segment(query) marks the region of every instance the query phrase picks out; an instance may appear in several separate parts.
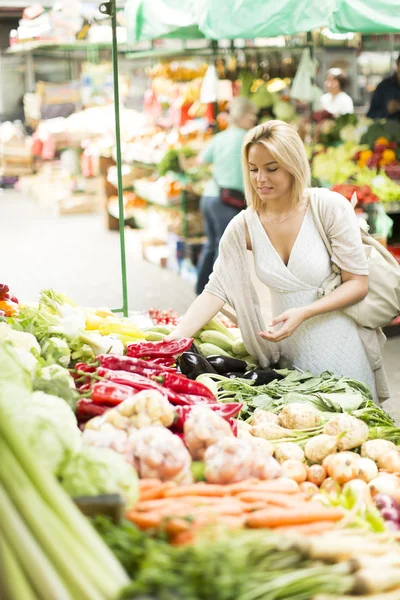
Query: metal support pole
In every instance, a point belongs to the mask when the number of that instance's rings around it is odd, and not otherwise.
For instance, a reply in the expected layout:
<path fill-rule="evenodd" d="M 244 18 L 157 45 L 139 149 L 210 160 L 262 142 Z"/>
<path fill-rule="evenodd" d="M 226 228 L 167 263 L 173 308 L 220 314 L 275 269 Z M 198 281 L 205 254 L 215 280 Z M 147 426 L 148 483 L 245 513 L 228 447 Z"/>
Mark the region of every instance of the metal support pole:
<path fill-rule="evenodd" d="M 313 101 L 311 101 L 309 105 L 310 119 L 310 130 L 311 142 L 310 147 L 311 153 L 310 162 L 311 176 L 312 178 L 313 157 L 314 153 L 315 137 L 315 131 L 314 110 Z M 315 59 L 314 58 L 314 45 L 312 36 L 312 32 L 307 32 L 307 44 L 309 47 L 311 60 Z M 313 76 L 312 80 L 312 84 L 315 85 L 315 79 Z"/>
<path fill-rule="evenodd" d="M 116 140 L 117 173 L 118 189 L 119 219 L 120 248 L 122 284 L 122 296 L 123 304 L 122 311 L 124 316 L 128 317 L 128 303 L 127 280 L 124 217 L 123 191 L 122 182 L 122 166 L 121 147 L 120 124 L 119 84 L 118 65 L 117 30 L 116 11 L 116 0 L 110 0 L 99 7 L 101 13 L 111 15 L 112 37 L 112 53 L 113 73 L 115 118 Z"/>

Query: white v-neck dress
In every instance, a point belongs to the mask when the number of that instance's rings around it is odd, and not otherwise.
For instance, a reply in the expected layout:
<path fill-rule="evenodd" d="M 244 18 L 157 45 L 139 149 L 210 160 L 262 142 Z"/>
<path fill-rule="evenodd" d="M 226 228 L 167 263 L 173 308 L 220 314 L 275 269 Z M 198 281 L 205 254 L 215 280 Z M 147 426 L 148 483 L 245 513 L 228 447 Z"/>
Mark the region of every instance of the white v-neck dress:
<path fill-rule="evenodd" d="M 244 211 L 253 251 L 256 276 L 270 289 L 273 316 L 277 316 L 290 308 L 296 308 L 308 305 L 317 300 L 317 290 L 331 273 L 331 259 L 314 222 L 310 208 L 308 208 L 286 266 L 272 244 L 256 212 L 251 210 Z M 298 328 L 293 335 L 279 343 L 280 355 L 288 359 L 298 368 L 319 374 L 326 370 L 330 371 L 340 376 L 347 376 L 365 383 L 376 397 L 375 378 L 354 320 L 337 311 L 309 319 Z"/>

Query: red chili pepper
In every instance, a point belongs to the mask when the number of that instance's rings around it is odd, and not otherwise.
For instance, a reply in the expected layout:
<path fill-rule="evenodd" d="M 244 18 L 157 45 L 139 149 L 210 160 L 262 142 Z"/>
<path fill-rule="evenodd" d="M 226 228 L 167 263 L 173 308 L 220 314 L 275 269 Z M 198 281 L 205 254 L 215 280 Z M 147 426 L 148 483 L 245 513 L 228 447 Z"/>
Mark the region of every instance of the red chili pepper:
<path fill-rule="evenodd" d="M 201 383 L 194 381 L 183 375 L 173 373 L 165 372 L 158 377 L 153 375 L 153 379 L 160 382 L 163 386 L 179 393 L 188 394 L 208 398 L 215 402 L 215 397 L 211 390 Z"/>
<path fill-rule="evenodd" d="M 76 417 L 79 423 L 84 423 L 95 417 L 103 414 L 109 407 L 95 404 L 89 400 L 82 399 L 77 402 L 76 407 Z"/>
<path fill-rule="evenodd" d="M 158 357 L 152 359 L 151 364 L 154 365 L 159 366 L 160 369 L 164 371 L 167 370 L 174 372 L 176 372 L 176 360 L 175 358 L 167 357 Z"/>
<path fill-rule="evenodd" d="M 236 420 L 232 418 L 226 419 L 229 424 L 230 424 L 233 434 L 237 437 L 238 431 L 238 425 Z"/>
<path fill-rule="evenodd" d="M 155 342 L 142 342 L 130 344 L 127 347 L 127 355 L 133 357 L 139 358 L 144 357 L 156 358 L 157 357 L 175 357 L 181 354 L 190 348 L 193 343 L 193 338 L 183 338 L 180 340 L 163 340 Z"/>
<path fill-rule="evenodd" d="M 143 375 L 135 373 L 131 373 L 121 370 L 112 370 L 101 367 L 97 369 L 97 374 L 101 377 L 103 377 L 117 384 L 121 384 L 135 389 L 139 391 L 146 389 L 155 389 L 166 395 L 167 390 L 164 389 L 161 385 L 149 378 Z"/>
<path fill-rule="evenodd" d="M 105 355 L 101 355 L 96 358 L 99 360 L 102 367 L 112 370 L 122 370 L 127 372 L 145 375 L 149 375 L 158 374 L 169 370 L 157 364 L 136 358 L 127 356 Z M 176 371 L 172 370 L 170 371 L 174 372 Z"/>
<path fill-rule="evenodd" d="M 193 401 L 194 396 L 190 397 L 189 395 L 181 394 L 177 394 L 179 393 L 163 388 L 166 391 L 169 402 L 175 406 L 184 407 L 186 406 L 191 407 L 196 403 Z"/>
<path fill-rule="evenodd" d="M 95 382 L 91 388 L 91 399 L 93 403 L 97 405 L 114 406 L 118 405 L 133 393 L 132 388 L 109 381 Z"/>
<path fill-rule="evenodd" d="M 207 408 L 209 408 L 215 412 L 229 423 L 236 436 L 237 434 L 237 422 L 232 417 L 236 416 L 240 411 L 243 405 L 240 403 L 235 403 L 223 403 L 207 404 Z M 177 406 L 176 409 L 177 418 L 174 422 L 173 427 L 173 431 L 183 431 L 183 427 L 186 420 L 189 416 L 194 406 Z"/>
<path fill-rule="evenodd" d="M 208 406 L 213 405 L 216 401 L 215 397 L 212 399 L 208 397 L 191 394 L 181 393 L 179 395 L 189 401 L 191 404 L 196 405 L 204 405 L 204 404 Z"/>

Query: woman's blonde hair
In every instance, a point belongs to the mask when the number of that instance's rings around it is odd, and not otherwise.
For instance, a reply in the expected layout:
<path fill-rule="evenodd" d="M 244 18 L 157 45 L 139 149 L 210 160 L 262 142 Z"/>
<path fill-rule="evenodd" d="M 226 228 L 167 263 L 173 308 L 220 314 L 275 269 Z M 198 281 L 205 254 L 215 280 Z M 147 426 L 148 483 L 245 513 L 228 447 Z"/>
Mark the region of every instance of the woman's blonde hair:
<path fill-rule="evenodd" d="M 272 120 L 252 128 L 245 136 L 242 149 L 242 165 L 244 180 L 245 193 L 247 204 L 252 206 L 255 211 L 259 210 L 262 202 L 251 184 L 248 157 L 250 147 L 255 144 L 261 144 L 268 150 L 279 165 L 291 174 L 293 178 L 292 189 L 292 198 L 294 204 L 301 200 L 307 187 L 310 187 L 311 177 L 309 163 L 302 140 L 294 128 L 283 121 Z"/>

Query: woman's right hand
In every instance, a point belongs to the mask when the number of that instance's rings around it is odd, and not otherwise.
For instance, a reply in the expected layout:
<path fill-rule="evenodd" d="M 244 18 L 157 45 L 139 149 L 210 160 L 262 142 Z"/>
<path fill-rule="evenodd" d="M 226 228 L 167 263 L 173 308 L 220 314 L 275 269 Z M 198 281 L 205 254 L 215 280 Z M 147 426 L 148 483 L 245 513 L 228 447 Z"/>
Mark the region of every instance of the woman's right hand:
<path fill-rule="evenodd" d="M 184 316 L 177 326 L 166 339 L 175 340 L 187 337 L 192 337 L 218 313 L 224 305 L 226 303 L 216 296 L 207 292 L 203 292 L 193 302 Z"/>

